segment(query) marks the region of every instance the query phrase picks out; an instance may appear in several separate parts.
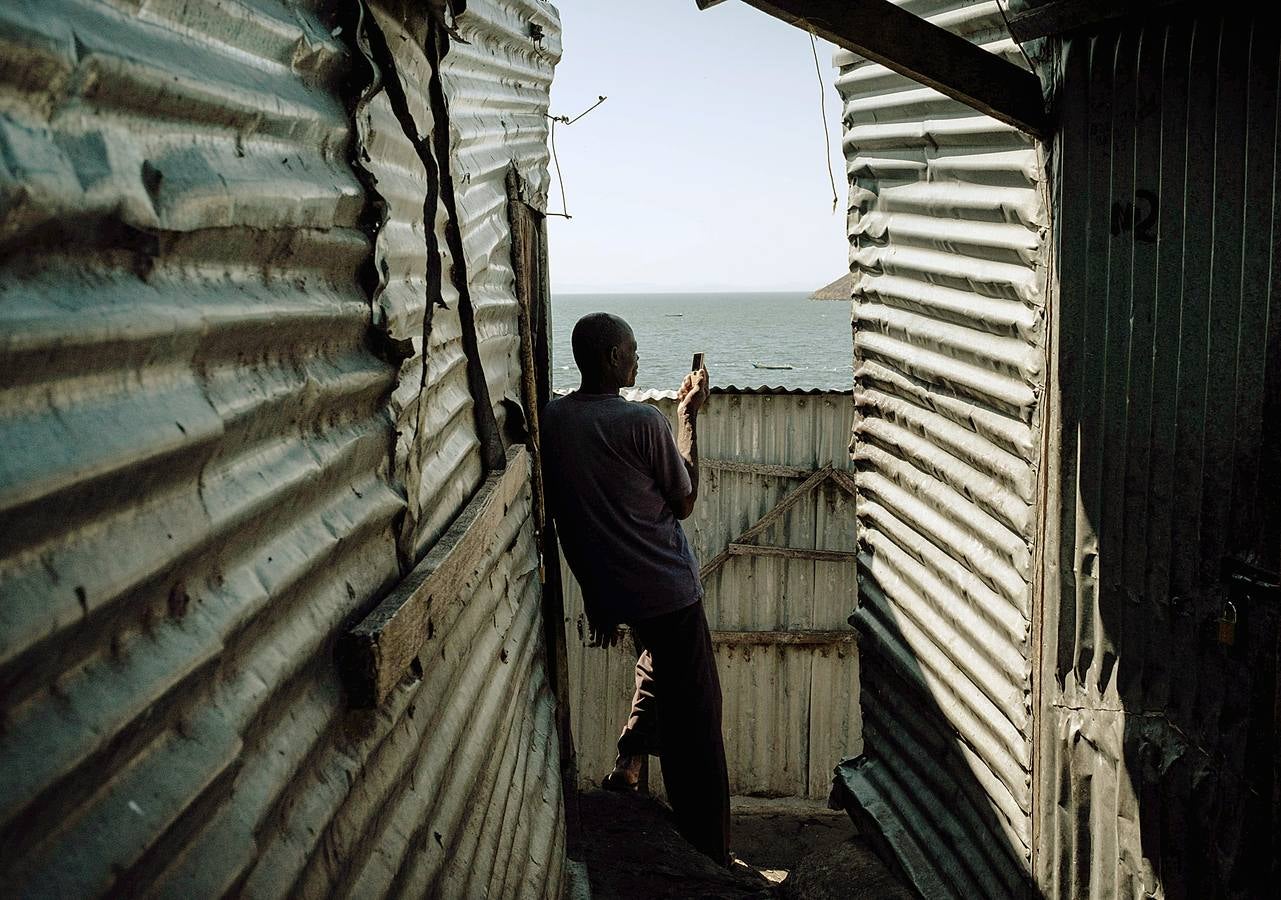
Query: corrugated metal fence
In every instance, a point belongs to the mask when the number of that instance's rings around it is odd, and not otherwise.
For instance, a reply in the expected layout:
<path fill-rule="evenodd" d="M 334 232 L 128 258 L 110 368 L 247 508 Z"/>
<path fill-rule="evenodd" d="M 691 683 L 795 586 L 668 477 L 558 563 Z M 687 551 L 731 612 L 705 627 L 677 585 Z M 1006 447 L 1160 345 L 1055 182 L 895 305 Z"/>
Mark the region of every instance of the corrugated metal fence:
<path fill-rule="evenodd" d="M 455 615 L 443 616 L 417 670 L 378 711 L 350 710 L 334 667 L 333 644 L 429 548 L 480 481 L 486 443 L 518 429 L 517 314 L 505 242 L 505 203 L 476 188 L 513 162 L 536 200 L 546 180 L 543 111 L 559 45 L 556 12 L 541 1 L 473 3 L 455 25 L 470 43 L 437 66 L 442 37 L 417 4 L 372 3 L 358 26 L 354 4 L 276 2 L 121 4 L 65 0 L 0 6 L 0 534 L 0 683 L 5 701 L 0 743 L 0 878 L 24 896 L 167 895 L 556 895 L 563 873 L 564 834 L 553 704 L 544 669 L 537 564 L 528 488 L 512 507 Z M 517 137 L 500 146 L 492 136 L 503 128 Z"/>
<path fill-rule="evenodd" d="M 724 728 L 732 795 L 823 798 L 828 794 L 832 764 L 862 749 L 858 709 L 858 656 L 845 620 L 857 601 L 852 557 L 853 503 L 849 493 L 833 480 L 822 480 L 761 534 L 758 550 L 743 544 L 705 579 L 706 604 L 724 696 Z M 849 394 L 776 390 L 740 391 L 731 388 L 714 392 L 698 423 L 701 470 L 700 497 L 684 527 L 703 568 L 816 472 L 830 466 L 844 473 L 850 466 L 847 444 L 851 410 Z M 574 734 L 581 784 L 592 788 L 612 766 L 633 691 L 635 654 L 629 644 L 606 650 L 587 647 L 580 589 L 566 566 L 564 571 Z M 677 408 L 672 394 L 649 393 L 635 398 L 653 404 L 674 420 Z M 663 791 L 658 765 L 650 769 L 651 789 Z M 823 560 L 799 555 L 813 548 L 831 551 Z M 780 555 L 775 548 L 797 549 L 798 555 Z"/>
<path fill-rule="evenodd" d="M 853 449 L 857 465 L 860 610 L 851 620 L 860 632 L 866 755 L 839 769 L 837 790 L 884 840 L 918 890 L 927 896 L 1017 896 L 1027 885 L 1031 843 L 1032 699 L 1031 623 L 1038 520 L 1038 479 L 1046 357 L 1044 299 L 1047 216 L 1039 151 L 1027 136 L 884 68 L 843 52 L 837 55 L 850 189 L 849 229 L 854 287 L 855 420 Z M 998 4 L 930 1 L 902 5 L 1022 66 L 1025 61 L 1006 35 Z"/>
<path fill-rule="evenodd" d="M 1196 6 L 1052 42 L 1046 74 L 1054 79 L 1063 121 L 1053 148 L 1059 281 L 1055 503 L 1047 552 L 1039 880 L 1049 897 L 1268 896 L 1277 886 L 1277 588 L 1254 587 L 1241 576 L 1253 565 L 1255 582 L 1277 581 L 1281 540 L 1276 474 L 1281 468 L 1281 310 L 1278 306 L 1277 157 L 1280 39 L 1260 14 Z M 1237 620 L 1223 635 L 1219 621 Z"/>

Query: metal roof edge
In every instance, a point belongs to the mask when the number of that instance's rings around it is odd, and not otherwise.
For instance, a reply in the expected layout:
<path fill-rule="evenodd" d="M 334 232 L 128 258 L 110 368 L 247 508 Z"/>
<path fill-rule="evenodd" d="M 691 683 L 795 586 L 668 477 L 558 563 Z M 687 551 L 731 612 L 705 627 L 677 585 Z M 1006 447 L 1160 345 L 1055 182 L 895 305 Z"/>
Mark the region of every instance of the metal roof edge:
<path fill-rule="evenodd" d="M 792 388 L 781 386 L 773 386 L 763 385 L 755 387 L 741 387 L 733 385 L 713 386 L 709 393 L 716 395 L 787 396 L 852 396 L 852 389 Z M 622 391 L 621 395 L 626 399 L 636 401 L 674 400 L 678 393 L 673 390 L 648 389 L 644 390 L 631 389 Z M 573 391 L 558 389 L 553 392 L 554 396 L 565 396 Z"/>

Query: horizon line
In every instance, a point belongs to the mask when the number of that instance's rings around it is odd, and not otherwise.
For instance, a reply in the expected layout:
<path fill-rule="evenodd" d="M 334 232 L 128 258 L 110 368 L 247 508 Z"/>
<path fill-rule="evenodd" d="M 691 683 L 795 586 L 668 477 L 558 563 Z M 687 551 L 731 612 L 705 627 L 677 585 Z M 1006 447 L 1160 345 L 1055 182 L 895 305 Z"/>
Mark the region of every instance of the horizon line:
<path fill-rule="evenodd" d="M 813 293 L 818 289 L 812 288 L 741 289 L 705 289 L 689 288 L 667 289 L 635 289 L 613 290 L 558 289 L 553 287 L 550 293 L 573 295 L 643 295 L 666 294 L 763 294 L 786 293 Z"/>

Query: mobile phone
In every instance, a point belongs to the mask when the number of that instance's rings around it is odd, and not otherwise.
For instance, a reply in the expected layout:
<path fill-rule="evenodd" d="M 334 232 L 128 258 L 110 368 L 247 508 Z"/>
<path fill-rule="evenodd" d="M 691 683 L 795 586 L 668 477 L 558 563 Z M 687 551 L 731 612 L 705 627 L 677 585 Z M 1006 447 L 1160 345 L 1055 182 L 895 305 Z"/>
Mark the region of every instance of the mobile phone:
<path fill-rule="evenodd" d="M 704 367 L 704 358 L 705 354 L 702 352 L 697 352 L 693 354 L 693 359 L 691 367 L 691 371 L 698 371 Z"/>

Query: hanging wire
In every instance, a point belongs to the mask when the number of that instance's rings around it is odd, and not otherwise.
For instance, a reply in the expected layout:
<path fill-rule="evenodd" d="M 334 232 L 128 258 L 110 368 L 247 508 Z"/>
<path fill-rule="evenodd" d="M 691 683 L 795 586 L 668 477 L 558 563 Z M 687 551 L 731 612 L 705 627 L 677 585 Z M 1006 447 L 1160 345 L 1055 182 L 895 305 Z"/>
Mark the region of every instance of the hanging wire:
<path fill-rule="evenodd" d="M 1028 66 L 1029 70 L 1036 71 L 1022 43 L 1013 38 L 1010 28 L 1009 20 L 1005 8 L 1005 4 L 1000 0 L 996 0 L 997 5 L 1005 25 L 1007 33 L 1010 34 L 1011 40 L 1013 40 L 1023 56 Z"/>
<path fill-rule="evenodd" d="M 562 211 L 558 213 L 549 211 L 545 215 L 561 216 L 567 219 L 573 218 L 568 213 L 563 178 L 559 164 L 556 150 L 555 137 L 555 129 L 559 117 L 549 116 L 551 120 L 549 141 L 554 165 L 559 183 L 562 200 Z"/>
<path fill-rule="evenodd" d="M 555 140 L 556 124 L 572 125 L 602 104 L 608 97 L 599 94 L 597 101 L 577 115 L 572 117 L 547 114 L 547 118 L 551 120 L 549 140 L 553 163 L 556 170 L 562 201 L 562 212 L 547 212 L 546 215 L 559 216 L 569 219 L 573 217 L 567 212 L 567 202 L 562 171 L 558 161 Z"/>
<path fill-rule="evenodd" d="M 599 94 L 597 101 L 582 112 L 572 118 L 564 117 L 559 117 L 562 122 L 567 125 L 572 125 L 602 104 L 608 97 Z"/>
<path fill-rule="evenodd" d="M 830 137 L 827 124 L 825 90 L 823 82 L 821 69 L 818 58 L 816 37 L 813 26 L 809 24 L 808 29 L 819 88 L 822 129 L 823 134 L 824 154 L 831 186 L 833 199 L 832 212 L 836 212 L 839 205 L 839 198 L 831 160 Z"/>

